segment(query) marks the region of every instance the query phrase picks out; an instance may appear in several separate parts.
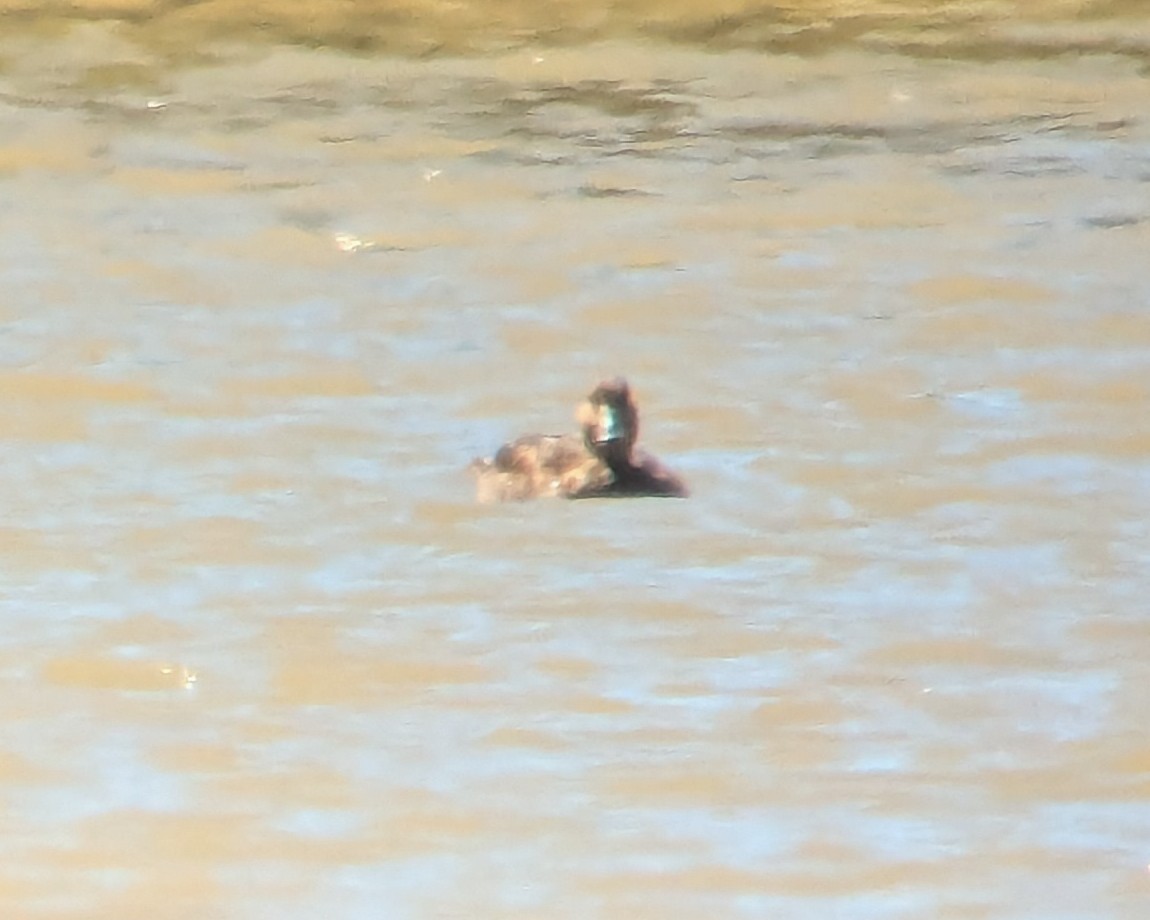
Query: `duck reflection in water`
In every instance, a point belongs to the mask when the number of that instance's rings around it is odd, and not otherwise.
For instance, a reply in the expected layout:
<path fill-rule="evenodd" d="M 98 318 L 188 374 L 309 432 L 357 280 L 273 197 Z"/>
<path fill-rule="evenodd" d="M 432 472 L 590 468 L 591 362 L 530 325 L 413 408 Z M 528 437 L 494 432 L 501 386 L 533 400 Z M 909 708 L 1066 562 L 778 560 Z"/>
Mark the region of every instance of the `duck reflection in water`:
<path fill-rule="evenodd" d="M 582 435 L 527 435 L 502 446 L 493 458 L 476 460 L 469 466 L 477 481 L 477 497 L 480 502 L 521 501 L 543 497 L 579 498 L 660 496 L 685 498 L 689 493 L 683 481 L 654 458 L 635 449 L 639 428 L 638 411 L 627 382 L 622 377 L 600 383 L 577 409 L 576 418 L 582 428 Z"/>

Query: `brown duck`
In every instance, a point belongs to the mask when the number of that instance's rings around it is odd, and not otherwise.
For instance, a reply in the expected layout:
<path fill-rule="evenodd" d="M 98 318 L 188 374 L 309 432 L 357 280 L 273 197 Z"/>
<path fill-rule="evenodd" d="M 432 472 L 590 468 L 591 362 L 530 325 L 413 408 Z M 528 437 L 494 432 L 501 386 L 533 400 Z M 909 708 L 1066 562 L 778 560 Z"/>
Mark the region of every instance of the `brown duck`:
<path fill-rule="evenodd" d="M 639 428 L 638 411 L 627 382 L 622 377 L 600 383 L 577 409 L 576 418 L 582 429 L 582 435 L 526 435 L 502 446 L 493 458 L 476 460 L 469 466 L 477 480 L 477 497 L 480 502 L 521 501 L 542 497 L 580 498 L 638 496 L 686 497 L 689 493 L 683 481 L 653 457 L 635 449 Z"/>

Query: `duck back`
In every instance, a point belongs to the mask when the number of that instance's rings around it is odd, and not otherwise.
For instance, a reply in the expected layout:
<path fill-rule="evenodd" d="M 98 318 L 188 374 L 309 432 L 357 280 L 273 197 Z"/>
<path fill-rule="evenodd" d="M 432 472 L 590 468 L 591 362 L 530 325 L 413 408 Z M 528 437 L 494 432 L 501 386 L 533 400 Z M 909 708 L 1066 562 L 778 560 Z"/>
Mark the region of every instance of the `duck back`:
<path fill-rule="evenodd" d="M 581 438 L 569 435 L 531 435 L 522 437 L 502 446 L 493 458 L 473 461 L 471 468 L 477 479 L 477 495 L 480 502 L 523 501 L 541 497 L 578 497 L 582 493 L 609 485 L 613 477 L 609 468 L 587 449 Z"/>

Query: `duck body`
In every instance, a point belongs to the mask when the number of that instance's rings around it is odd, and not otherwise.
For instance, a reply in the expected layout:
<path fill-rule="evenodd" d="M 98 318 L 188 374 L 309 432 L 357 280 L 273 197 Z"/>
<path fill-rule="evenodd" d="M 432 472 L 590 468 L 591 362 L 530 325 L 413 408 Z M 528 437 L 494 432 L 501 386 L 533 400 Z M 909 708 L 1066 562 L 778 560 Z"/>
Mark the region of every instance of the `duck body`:
<path fill-rule="evenodd" d="M 480 502 L 522 501 L 544 497 L 579 498 L 593 490 L 607 487 L 613 478 L 610 469 L 586 448 L 581 438 L 571 435 L 528 435 L 503 445 L 492 459 L 475 460 L 471 467 L 477 478 L 477 497 Z"/>
<path fill-rule="evenodd" d="M 657 459 L 633 448 L 638 434 L 638 412 L 626 381 L 619 378 L 599 384 L 575 414 L 582 427 L 582 435 L 527 435 L 503 445 L 493 458 L 476 460 L 470 465 L 477 482 L 477 497 L 480 502 L 523 501 L 542 497 L 579 498 L 656 496 L 687 497 L 688 491 L 682 480 L 662 465 Z"/>

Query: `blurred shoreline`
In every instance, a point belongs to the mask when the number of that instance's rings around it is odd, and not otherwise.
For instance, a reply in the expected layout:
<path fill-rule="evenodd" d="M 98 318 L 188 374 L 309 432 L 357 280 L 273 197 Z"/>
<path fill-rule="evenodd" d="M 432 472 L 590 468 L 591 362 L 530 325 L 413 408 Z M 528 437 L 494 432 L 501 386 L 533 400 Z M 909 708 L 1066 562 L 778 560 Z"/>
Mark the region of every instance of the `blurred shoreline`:
<path fill-rule="evenodd" d="M 661 42 L 717 51 L 736 49 L 818 55 L 846 47 L 918 57 L 981 60 L 1044 58 L 1065 54 L 1119 54 L 1150 62 L 1150 8 L 1138 0 L 1051 0 L 1041 3 L 1006 0 L 807 0 L 698 0 L 691 2 L 648 0 L 591 3 L 584 0 L 493 0 L 450 2 L 439 0 L 317 0 L 208 0 L 190 3 L 147 0 L 74 0 L 66 3 L 37 0 L 0 0 L 0 27 L 6 37 L 63 35 L 80 23 L 111 23 L 119 34 L 168 58 L 193 58 L 217 43 L 294 44 L 360 52 L 416 56 L 483 54 L 524 47 L 546 47 L 612 40 Z"/>

